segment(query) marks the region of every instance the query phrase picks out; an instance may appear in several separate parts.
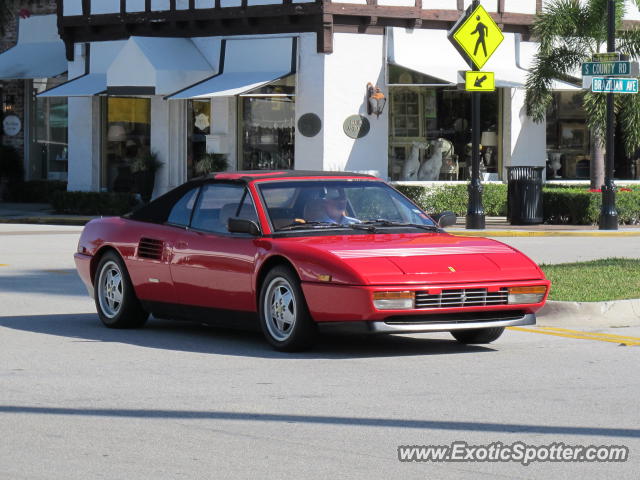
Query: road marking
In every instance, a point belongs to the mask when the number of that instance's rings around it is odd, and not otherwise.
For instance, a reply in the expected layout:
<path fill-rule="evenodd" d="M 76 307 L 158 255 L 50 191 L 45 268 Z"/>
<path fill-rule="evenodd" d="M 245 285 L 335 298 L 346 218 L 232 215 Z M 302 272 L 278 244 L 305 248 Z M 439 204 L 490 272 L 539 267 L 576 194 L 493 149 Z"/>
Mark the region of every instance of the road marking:
<path fill-rule="evenodd" d="M 10 265 L 8 264 L 0 264 L 0 267 L 7 267 Z"/>
<path fill-rule="evenodd" d="M 64 270 L 43 270 L 44 272 L 49 273 L 64 275 L 69 275 L 75 273 L 74 271 Z"/>
<path fill-rule="evenodd" d="M 627 346 L 640 346 L 640 337 L 633 337 L 601 333 L 580 331 L 551 327 L 526 328 L 520 327 L 507 327 L 511 330 L 549 335 L 576 339 L 600 341 L 612 343 L 623 344 Z"/>

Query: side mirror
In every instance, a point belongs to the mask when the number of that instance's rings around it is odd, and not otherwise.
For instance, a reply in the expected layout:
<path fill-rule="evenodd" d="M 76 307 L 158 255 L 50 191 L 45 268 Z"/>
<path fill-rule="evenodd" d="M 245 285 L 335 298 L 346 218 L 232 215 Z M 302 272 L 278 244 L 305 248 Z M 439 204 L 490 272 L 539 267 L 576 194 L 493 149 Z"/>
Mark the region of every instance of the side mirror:
<path fill-rule="evenodd" d="M 443 212 L 432 216 L 433 220 L 437 223 L 438 227 L 443 228 L 456 224 L 457 218 L 453 212 L 449 211 Z"/>
<path fill-rule="evenodd" d="M 232 233 L 242 233 L 249 234 L 255 236 L 259 236 L 261 233 L 259 226 L 254 222 L 248 219 L 236 218 L 231 217 L 228 221 L 228 231 Z"/>

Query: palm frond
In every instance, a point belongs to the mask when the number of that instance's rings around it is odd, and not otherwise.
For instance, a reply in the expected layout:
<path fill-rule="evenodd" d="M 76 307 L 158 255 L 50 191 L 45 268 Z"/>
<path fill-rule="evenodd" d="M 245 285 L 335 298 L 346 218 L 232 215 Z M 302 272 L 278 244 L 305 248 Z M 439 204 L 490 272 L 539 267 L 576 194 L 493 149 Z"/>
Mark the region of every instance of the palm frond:
<path fill-rule="evenodd" d="M 589 55 L 580 49 L 576 50 L 563 45 L 547 51 L 539 51 L 535 57 L 526 82 L 526 93 L 525 102 L 528 116 L 532 117 L 535 122 L 545 121 L 547 109 L 552 99 L 551 83 L 556 79 L 572 82 L 571 74 Z"/>

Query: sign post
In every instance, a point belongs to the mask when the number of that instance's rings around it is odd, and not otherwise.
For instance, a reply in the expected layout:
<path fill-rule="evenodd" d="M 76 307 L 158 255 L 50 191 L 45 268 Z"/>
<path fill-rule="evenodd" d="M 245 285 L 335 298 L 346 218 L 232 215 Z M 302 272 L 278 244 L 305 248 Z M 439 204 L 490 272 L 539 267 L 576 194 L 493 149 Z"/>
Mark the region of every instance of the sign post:
<path fill-rule="evenodd" d="M 471 91 L 472 141 L 472 166 L 471 179 L 468 187 L 469 199 L 466 220 L 466 229 L 485 229 L 485 213 L 482 201 L 483 188 L 480 179 L 480 135 L 481 111 L 480 96 L 482 91 L 492 91 L 496 88 L 492 72 L 480 72 L 482 68 L 504 39 L 502 32 L 493 19 L 480 4 L 479 0 L 474 0 L 463 16 L 456 23 L 448 33 L 448 37 L 450 41 L 473 70 L 466 72 L 465 78 L 466 90 Z M 493 83 L 491 90 L 488 90 L 489 83 Z"/>
<path fill-rule="evenodd" d="M 606 147 L 605 178 L 604 184 L 601 188 L 602 196 L 602 205 L 599 223 L 600 230 L 618 230 L 618 217 L 615 202 L 616 188 L 613 177 L 614 173 L 614 124 L 615 120 L 614 103 L 614 95 L 613 91 L 608 90 L 607 99 L 607 110 L 606 114 L 607 120 Z M 615 0 L 608 0 L 608 9 L 607 13 L 608 27 L 607 50 L 610 54 L 615 52 Z M 635 87 L 637 92 L 637 79 Z"/>

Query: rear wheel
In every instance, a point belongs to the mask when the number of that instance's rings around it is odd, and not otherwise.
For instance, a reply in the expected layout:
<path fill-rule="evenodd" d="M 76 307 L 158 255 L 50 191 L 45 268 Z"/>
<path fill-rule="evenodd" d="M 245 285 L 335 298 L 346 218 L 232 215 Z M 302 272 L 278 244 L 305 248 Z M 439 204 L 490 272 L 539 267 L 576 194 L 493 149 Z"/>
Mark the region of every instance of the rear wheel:
<path fill-rule="evenodd" d="M 317 327 L 310 315 L 297 276 L 290 268 L 283 266 L 278 266 L 269 271 L 262 284 L 259 301 L 259 308 L 260 326 L 268 342 L 277 349 L 283 351 L 298 351 L 310 348 L 315 341 L 317 334 Z"/>
<path fill-rule="evenodd" d="M 455 339 L 464 344 L 483 344 L 490 343 L 497 339 L 501 336 L 505 329 L 504 327 L 495 327 L 491 328 L 450 331 Z"/>
<path fill-rule="evenodd" d="M 123 261 L 115 252 L 108 252 L 100 259 L 94 281 L 94 296 L 98 314 L 104 325 L 111 328 L 136 328 L 144 325 L 148 317 L 148 313 L 142 307 L 134 292 L 129 276 Z"/>

